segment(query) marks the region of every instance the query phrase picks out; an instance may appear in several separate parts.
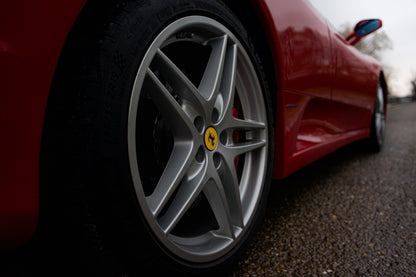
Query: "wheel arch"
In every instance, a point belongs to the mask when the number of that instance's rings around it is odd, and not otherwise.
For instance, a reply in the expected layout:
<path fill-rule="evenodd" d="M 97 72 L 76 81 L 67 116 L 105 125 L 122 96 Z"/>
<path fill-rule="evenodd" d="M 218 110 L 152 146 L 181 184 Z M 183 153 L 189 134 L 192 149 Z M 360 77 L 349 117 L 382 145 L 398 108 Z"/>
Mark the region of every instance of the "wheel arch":
<path fill-rule="evenodd" d="M 246 0 L 222 0 L 227 7 L 234 13 L 241 22 L 248 33 L 251 40 L 258 52 L 258 58 L 260 59 L 262 67 L 260 70 L 263 70 L 269 86 L 268 90 L 270 94 L 273 113 L 273 126 L 276 121 L 277 101 L 276 91 L 280 86 L 279 74 L 278 70 L 279 66 L 275 52 L 272 48 L 273 43 L 272 38 L 267 35 L 267 24 L 270 24 L 267 20 L 267 8 L 261 6 L 260 1 Z M 74 30 L 78 26 L 85 26 L 85 24 L 92 24 L 97 20 L 92 20 L 90 15 L 96 13 L 98 7 L 98 10 L 102 9 L 103 3 L 118 3 L 122 4 L 122 0 L 106 0 L 102 1 L 90 0 L 85 0 L 84 5 L 77 17 L 65 42 L 62 53 L 66 54 L 65 48 L 69 48 L 73 40 L 79 39 L 79 34 Z M 64 59 L 61 54 L 57 68 Z"/>
<path fill-rule="evenodd" d="M 261 18 L 266 18 L 264 9 L 260 6 L 259 2 L 247 0 L 222 0 L 237 16 L 247 31 L 250 38 L 256 49 L 258 49 L 259 58 L 262 64 L 261 70 L 263 70 L 269 86 L 269 90 L 272 103 L 271 102 L 273 113 L 272 124 L 275 126 L 277 105 L 277 97 L 276 93 L 279 86 L 279 81 L 276 76 L 278 76 L 277 68 L 278 64 L 271 48 L 272 43 L 270 38 L 267 35 L 265 25 L 267 23 L 262 21 Z"/>

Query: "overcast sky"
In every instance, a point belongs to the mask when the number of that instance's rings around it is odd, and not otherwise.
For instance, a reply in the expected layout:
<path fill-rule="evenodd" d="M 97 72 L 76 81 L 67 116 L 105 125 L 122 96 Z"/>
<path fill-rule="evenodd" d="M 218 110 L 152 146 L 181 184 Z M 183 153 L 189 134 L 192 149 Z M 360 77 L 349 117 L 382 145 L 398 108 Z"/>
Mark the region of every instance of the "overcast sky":
<path fill-rule="evenodd" d="M 392 77 L 389 84 L 392 93 L 398 96 L 404 96 L 411 93 L 410 79 L 416 77 L 416 0 L 351 0 L 347 1 L 343 0 L 309 0 L 321 14 L 325 16 L 332 25 L 339 31 L 342 24 L 349 23 L 354 26 L 359 20 L 378 18 L 383 21 L 383 28 L 393 43 L 393 49 L 384 52 L 382 62 L 392 68 Z"/>

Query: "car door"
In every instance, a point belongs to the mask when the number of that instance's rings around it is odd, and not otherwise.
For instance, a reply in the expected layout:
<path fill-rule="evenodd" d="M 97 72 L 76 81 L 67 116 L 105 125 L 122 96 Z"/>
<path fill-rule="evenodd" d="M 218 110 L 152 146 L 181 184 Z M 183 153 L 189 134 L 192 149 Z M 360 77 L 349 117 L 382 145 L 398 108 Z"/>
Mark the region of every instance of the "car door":
<path fill-rule="evenodd" d="M 375 92 L 376 94 L 377 77 L 370 68 L 371 64 L 374 62 L 372 58 L 361 53 L 355 47 L 351 45 L 339 34 L 335 31 L 331 30 L 332 47 L 334 70 L 332 78 L 332 84 L 331 99 L 337 107 L 337 118 L 336 122 L 338 129 L 342 132 L 364 128 L 368 128 L 371 122 L 371 118 Z"/>

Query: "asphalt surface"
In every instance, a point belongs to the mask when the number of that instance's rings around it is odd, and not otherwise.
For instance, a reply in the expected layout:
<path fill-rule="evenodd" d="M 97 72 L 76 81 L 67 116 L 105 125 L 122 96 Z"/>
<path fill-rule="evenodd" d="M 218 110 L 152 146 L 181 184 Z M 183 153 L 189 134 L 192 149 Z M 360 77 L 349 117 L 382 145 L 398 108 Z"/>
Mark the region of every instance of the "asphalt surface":
<path fill-rule="evenodd" d="M 386 139 L 384 147 L 381 152 L 376 154 L 370 153 L 358 143 L 347 146 L 310 165 L 282 181 L 275 182 L 271 192 L 268 210 L 265 221 L 253 242 L 231 276 L 412 276 L 416 276 L 416 103 L 389 106 Z"/>

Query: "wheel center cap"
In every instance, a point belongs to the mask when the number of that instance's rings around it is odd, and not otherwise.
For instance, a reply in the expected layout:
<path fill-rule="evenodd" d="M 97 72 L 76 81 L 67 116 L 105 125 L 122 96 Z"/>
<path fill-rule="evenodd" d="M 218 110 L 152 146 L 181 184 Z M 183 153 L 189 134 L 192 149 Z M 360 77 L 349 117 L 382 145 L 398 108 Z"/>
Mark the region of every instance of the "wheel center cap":
<path fill-rule="evenodd" d="M 218 141 L 218 136 L 217 131 L 212 127 L 210 127 L 206 129 L 205 134 L 205 138 L 204 140 L 206 148 L 211 151 L 215 149 L 217 145 Z"/>

